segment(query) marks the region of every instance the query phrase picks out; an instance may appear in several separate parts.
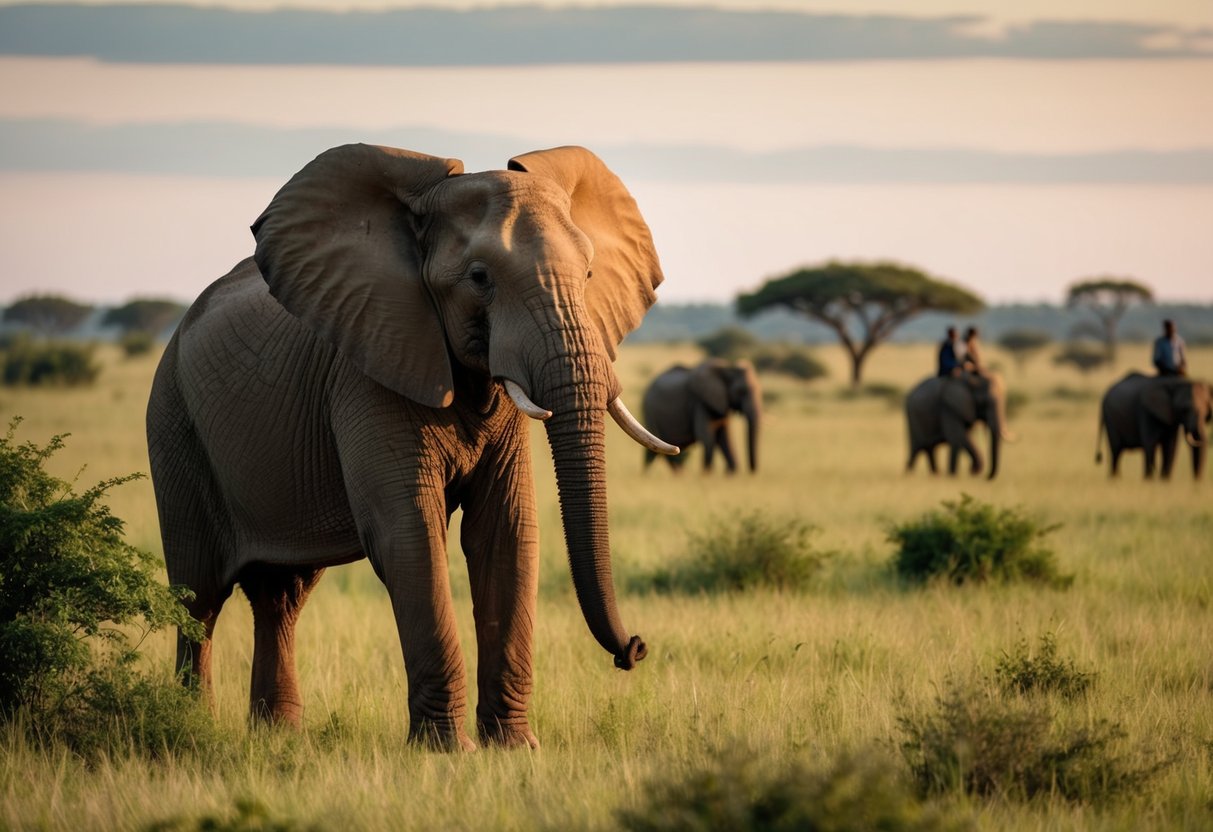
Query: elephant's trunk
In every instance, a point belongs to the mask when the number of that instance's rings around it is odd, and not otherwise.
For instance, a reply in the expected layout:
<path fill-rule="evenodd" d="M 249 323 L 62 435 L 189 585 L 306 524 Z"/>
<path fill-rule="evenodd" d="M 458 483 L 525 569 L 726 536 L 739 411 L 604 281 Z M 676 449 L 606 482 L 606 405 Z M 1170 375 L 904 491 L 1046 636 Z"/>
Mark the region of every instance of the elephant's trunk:
<path fill-rule="evenodd" d="M 1193 473 L 1195 478 L 1200 479 L 1203 474 L 1208 448 L 1208 439 L 1199 428 L 1193 432 L 1184 431 L 1185 435 L 1191 448 Z"/>
<path fill-rule="evenodd" d="M 758 399 L 759 394 L 755 391 L 746 400 L 743 406 L 743 413 L 747 420 L 747 436 L 749 465 L 751 472 L 756 472 L 758 465 L 758 445 L 761 422 L 761 406 Z"/>
<path fill-rule="evenodd" d="M 1000 453 L 1004 430 L 1001 409 L 996 402 L 992 402 L 987 419 L 987 426 L 989 430 L 990 438 L 989 456 L 990 460 L 987 478 L 991 480 L 997 475 L 1000 458 Z"/>
<path fill-rule="evenodd" d="M 623 625 L 617 608 L 610 558 L 605 470 L 605 439 L 604 418 L 607 404 L 618 392 L 607 357 L 587 350 L 547 365 L 546 375 L 536 377 L 536 399 L 553 412 L 545 424 L 554 462 L 563 524 L 573 582 L 582 613 L 594 638 L 615 657 L 616 666 L 629 671 L 646 654 L 645 645 L 638 636 L 630 636 Z"/>

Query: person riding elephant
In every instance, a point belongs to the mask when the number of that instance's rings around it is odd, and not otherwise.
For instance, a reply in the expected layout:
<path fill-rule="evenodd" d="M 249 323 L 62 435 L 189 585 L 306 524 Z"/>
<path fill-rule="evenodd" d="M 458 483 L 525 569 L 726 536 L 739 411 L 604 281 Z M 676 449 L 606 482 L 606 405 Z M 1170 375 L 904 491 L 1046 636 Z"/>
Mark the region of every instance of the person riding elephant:
<path fill-rule="evenodd" d="M 906 470 L 912 471 L 918 454 L 926 454 L 931 473 L 936 473 L 935 448 L 946 441 L 950 448 L 948 474 L 956 475 L 960 453 L 964 451 L 971 458 L 971 473 L 976 476 L 983 471 L 983 459 L 968 435 L 973 424 L 979 421 L 986 423 L 990 436 L 990 462 L 988 478 L 993 479 L 998 472 L 1001 442 L 1007 437 L 1005 425 L 1005 387 L 1000 374 L 987 371 L 981 374 L 967 373 L 957 377 L 936 376 L 925 379 L 908 394 L 905 403 L 909 445 L 909 454 Z"/>
<path fill-rule="evenodd" d="M 741 413 L 748 422 L 747 442 L 749 470 L 755 472 L 758 466 L 758 444 L 762 413 L 762 393 L 755 370 L 748 361 L 732 362 L 712 357 L 693 367 L 675 365 L 654 378 L 646 390 L 642 402 L 644 424 L 652 433 L 682 450 L 699 442 L 703 447 L 703 471 L 710 472 L 716 448 L 720 450 L 730 475 L 737 470 L 728 430 L 728 417 L 731 412 Z M 679 470 L 681 457 L 666 456 L 673 468 Z M 657 454 L 646 449 L 645 464 L 646 469 Z"/>
<path fill-rule="evenodd" d="M 1102 463 L 1102 437 L 1106 433 L 1110 457 L 1110 477 L 1119 474 L 1120 455 L 1127 449 L 1142 449 L 1144 453 L 1144 477 L 1153 477 L 1158 452 L 1161 448 L 1161 478 L 1169 478 L 1173 468 L 1177 446 L 1178 435 L 1181 431 L 1191 448 L 1193 473 L 1198 480 L 1202 475 L 1207 455 L 1209 432 L 1206 426 L 1213 417 L 1213 389 L 1208 383 L 1185 377 L 1171 376 L 1149 376 L 1134 372 L 1112 385 L 1102 398 L 1097 438 L 1096 463 Z"/>
<path fill-rule="evenodd" d="M 476 728 L 482 741 L 507 746 L 537 746 L 527 715 L 532 686 L 532 637 L 537 599 L 538 531 L 526 416 L 544 420 L 554 463 L 573 583 L 589 631 L 622 670 L 646 656 L 645 643 L 623 627 L 613 586 L 607 520 L 604 417 L 608 411 L 631 436 L 658 452 L 678 452 L 646 432 L 626 410 L 612 363 L 617 345 L 651 305 L 663 276 L 648 227 L 623 183 L 592 152 L 574 146 L 538 151 L 510 159 L 508 169 L 464 174 L 461 162 L 387 147 L 347 145 L 324 152 L 287 182 L 253 226 L 255 253 L 201 293 L 170 341 L 157 370 L 147 410 L 148 443 L 168 576 L 194 593 L 187 606 L 209 635 L 236 582 L 252 604 L 254 629 L 250 709 L 252 718 L 298 725 L 303 709 L 294 663 L 294 632 L 300 610 L 325 568 L 366 557 L 388 589 L 408 678 L 409 740 L 450 748 L 474 748 L 465 731 L 467 686 L 448 576 L 447 525 L 456 508 L 463 508 L 461 540 L 470 577 L 478 654 Z M 211 644 L 178 637 L 178 668 L 206 689 L 210 682 Z"/>

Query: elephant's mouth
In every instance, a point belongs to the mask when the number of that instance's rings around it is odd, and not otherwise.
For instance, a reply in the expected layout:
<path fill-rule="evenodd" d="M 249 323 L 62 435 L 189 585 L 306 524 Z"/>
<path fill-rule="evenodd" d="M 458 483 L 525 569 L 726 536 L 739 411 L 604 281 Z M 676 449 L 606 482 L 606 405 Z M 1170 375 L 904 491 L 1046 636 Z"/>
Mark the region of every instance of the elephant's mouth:
<path fill-rule="evenodd" d="M 679 448 L 664 441 L 655 436 L 642 426 L 630 412 L 619 396 L 610 402 L 607 409 L 614 420 L 634 441 L 653 452 L 671 456 L 679 454 Z M 534 403 L 526 394 L 518 384 L 509 379 L 503 379 L 504 386 L 511 399 L 521 412 L 530 417 L 542 421 L 552 417 L 552 412 Z"/>

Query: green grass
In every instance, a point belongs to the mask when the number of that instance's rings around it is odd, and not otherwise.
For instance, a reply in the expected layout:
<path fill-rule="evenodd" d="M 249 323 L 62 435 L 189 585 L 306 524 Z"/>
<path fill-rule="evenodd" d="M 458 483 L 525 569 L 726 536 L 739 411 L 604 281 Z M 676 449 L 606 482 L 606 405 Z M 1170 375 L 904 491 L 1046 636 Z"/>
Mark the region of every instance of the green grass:
<path fill-rule="evenodd" d="M 847 361 L 837 348 L 817 350 L 831 377 L 808 385 L 776 376 L 763 381 L 775 395 L 764 426 L 761 473 L 700 477 L 696 458 L 678 478 L 660 464 L 641 474 L 642 451 L 612 426 L 608 441 L 612 542 L 624 624 L 647 641 L 650 655 L 631 674 L 614 670 L 581 621 L 565 562 L 551 466 L 541 428 L 533 434 L 542 537 L 541 591 L 535 637 L 536 688 L 531 716 L 542 750 L 441 755 L 406 747 L 405 685 L 400 651 L 386 594 L 365 562 L 329 570 L 299 624 L 298 662 L 307 711 L 300 734 L 245 729 L 252 617 L 237 593 L 224 610 L 215 639 L 217 721 L 229 741 L 218 750 L 155 761 L 121 756 L 90 766 L 54 747 L 34 748 L 12 731 L 0 733 L 0 828 L 143 828 L 159 821 L 238 817 L 238 803 L 294 828 L 403 829 L 611 829 L 627 811 L 644 810 L 653 782 L 678 782 L 705 768 L 721 748 L 745 747 L 776 770 L 803 758 L 826 762 L 859 747 L 898 747 L 902 715 L 931 712 L 949 681 L 989 674 L 993 661 L 1014 643 L 1056 633 L 1067 659 L 1099 680 L 1083 697 L 1050 701 L 1059 723 L 1117 725 L 1117 753 L 1147 762 L 1156 748 L 1175 762 L 1115 802 L 991 799 L 954 794 L 932 797 L 934 810 L 971 817 L 980 829 L 1207 829 L 1213 775 L 1213 482 L 1194 485 L 1184 456 L 1171 483 L 1143 482 L 1133 454 L 1116 482 L 1093 462 L 1098 398 L 1131 365 L 1145 366 L 1146 347 L 1126 345 L 1119 367 L 1081 375 L 1037 355 L 1021 374 L 1003 354 L 1009 389 L 1028 396 L 1009 426 L 1021 439 L 1005 447 L 998 479 L 903 474 L 906 455 L 904 417 L 879 397 L 842 398 Z M 920 516 L 964 492 L 998 507 L 1016 507 L 1058 529 L 1047 539 L 1062 572 L 1075 578 L 1065 591 L 1020 584 L 904 589 L 890 576 L 888 527 Z M 117 348 L 97 352 L 104 371 L 91 389 L 0 391 L 0 423 L 23 414 L 22 436 L 41 443 L 57 432 L 74 434 L 53 461 L 56 475 L 71 480 L 86 462 L 81 485 L 147 468 L 142 417 L 156 354 L 125 359 Z M 815 526 L 814 549 L 833 552 L 807 590 L 685 595 L 627 592 L 629 581 L 669 565 L 714 521 L 756 510 Z M 865 382 L 905 390 L 931 371 L 933 347 L 884 346 L 867 362 Z M 135 545 L 160 552 L 151 484 L 140 480 L 115 491 L 109 503 Z M 617 368 L 634 412 L 648 376 L 698 355 L 691 347 L 625 347 Z M 454 519 L 451 567 L 465 655 L 474 673 L 475 651 L 467 582 Z M 157 633 L 143 646 L 148 664 L 168 672 L 173 640 Z M 1196 376 L 1213 377 L 1213 348 L 1199 348 L 1189 358 Z"/>

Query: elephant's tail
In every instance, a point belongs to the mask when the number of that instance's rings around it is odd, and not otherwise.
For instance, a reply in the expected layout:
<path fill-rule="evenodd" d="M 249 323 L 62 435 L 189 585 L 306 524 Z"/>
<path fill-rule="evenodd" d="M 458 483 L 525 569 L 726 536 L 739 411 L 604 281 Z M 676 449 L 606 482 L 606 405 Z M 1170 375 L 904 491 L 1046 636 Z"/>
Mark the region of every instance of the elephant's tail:
<path fill-rule="evenodd" d="M 1098 420 L 1096 441 L 1095 458 L 1095 462 L 1097 465 L 1102 463 L 1103 458 L 1102 453 L 1102 440 L 1105 427 L 1105 423 L 1103 413 L 1101 412 Z"/>

